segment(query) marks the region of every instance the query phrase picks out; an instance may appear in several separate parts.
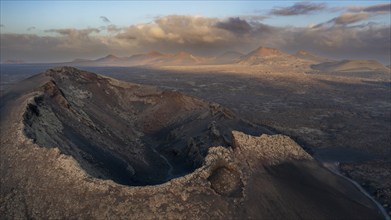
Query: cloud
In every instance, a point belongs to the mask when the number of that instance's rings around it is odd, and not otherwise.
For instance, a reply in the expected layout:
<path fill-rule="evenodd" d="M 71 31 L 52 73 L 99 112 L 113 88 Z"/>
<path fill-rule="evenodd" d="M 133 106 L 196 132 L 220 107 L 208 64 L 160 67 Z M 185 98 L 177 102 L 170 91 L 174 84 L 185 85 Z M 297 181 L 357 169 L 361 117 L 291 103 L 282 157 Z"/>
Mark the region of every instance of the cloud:
<path fill-rule="evenodd" d="M 47 36 L 57 40 L 46 46 L 57 53 L 63 53 L 67 58 L 65 59 L 74 59 L 75 56 L 80 57 L 93 57 L 98 55 L 96 54 L 112 53 L 116 52 L 120 48 L 122 47 L 116 39 L 109 36 L 99 35 L 100 30 L 95 28 L 79 29 L 70 28 L 66 29 L 51 29 L 44 31 L 47 33 L 54 33 L 54 35 Z M 72 58 L 71 56 L 72 52 L 74 54 Z"/>
<path fill-rule="evenodd" d="M 331 20 L 333 22 L 338 25 L 345 25 L 355 23 L 364 20 L 368 19 L 370 16 L 370 14 L 365 12 L 362 12 L 358 13 L 345 13 Z"/>
<path fill-rule="evenodd" d="M 239 18 L 245 20 L 249 23 L 254 23 L 262 21 L 270 17 L 266 16 L 260 15 L 246 15 L 244 16 L 239 16 Z"/>
<path fill-rule="evenodd" d="M 285 37 L 281 47 L 292 51 L 303 49 L 316 52 L 320 54 L 325 55 L 332 58 L 339 59 L 347 58 L 352 59 L 376 59 L 385 62 L 390 59 L 391 44 L 389 39 L 391 38 L 389 30 L 391 26 L 379 26 L 369 24 L 371 25 L 353 27 L 337 26 L 320 28 L 316 29 L 308 28 L 288 30 L 284 30 L 283 33 Z"/>
<path fill-rule="evenodd" d="M 0 27 L 5 27 L 5 25 L 1 24 L 0 23 Z"/>
<path fill-rule="evenodd" d="M 120 34 L 116 35 L 116 38 L 122 40 L 134 40 L 138 39 L 136 37 L 126 33 L 122 33 L 124 34 Z"/>
<path fill-rule="evenodd" d="M 1 33 L 1 42 L 0 47 L 1 57 L 7 59 L 19 59 L 31 61 L 53 62 L 62 61 L 68 61 L 77 58 L 96 58 L 102 55 L 110 54 L 125 55 L 130 55 L 128 50 L 133 47 L 129 44 L 112 37 L 93 35 L 86 37 L 79 37 L 74 34 L 65 34 L 67 33 L 51 36 L 41 36 L 34 34 L 21 34 Z"/>
<path fill-rule="evenodd" d="M 152 50 L 159 50 L 163 52 L 170 52 L 187 51 L 201 55 L 215 55 L 224 51 L 233 50 L 245 53 L 259 46 L 275 47 L 290 52 L 303 49 L 334 58 L 358 58 L 377 59 L 385 62 L 390 59 L 390 25 L 380 25 L 371 23 L 352 26 L 347 26 L 367 17 L 364 12 L 358 12 L 353 16 L 341 15 L 336 18 L 328 25 L 322 25 L 315 28 L 311 27 L 278 27 L 247 20 L 242 17 L 222 19 L 208 17 L 172 15 L 157 18 L 151 22 L 132 25 L 122 28 L 109 25 L 100 30 L 95 28 L 79 29 L 56 29 L 46 30 L 46 36 L 30 34 L 1 34 L 1 56 L 7 59 L 21 59 L 25 60 L 40 59 L 44 61 L 53 60 L 71 60 L 77 57 L 86 58 L 94 58 L 111 53 L 121 56 L 127 56 Z"/>
<path fill-rule="evenodd" d="M 32 26 L 30 27 L 25 30 L 30 31 L 35 30 L 37 28 L 34 26 Z"/>
<path fill-rule="evenodd" d="M 1 50 L 0 50 L 2 58 L 10 59 L 14 59 L 31 60 L 35 57 L 43 58 L 45 57 L 46 59 L 57 56 L 58 59 L 63 56 L 51 51 L 53 46 L 59 43 L 59 39 L 55 38 L 56 37 L 39 36 L 32 34 L 1 34 L 1 45 L 0 43 Z"/>
<path fill-rule="evenodd" d="M 385 14 L 386 13 L 390 13 L 390 8 L 391 4 L 382 4 L 380 5 L 376 5 L 364 7 L 351 6 L 347 8 L 347 12 L 340 15 L 328 21 L 314 26 L 314 28 L 325 27 L 325 26 L 336 25 L 347 25 L 355 23 L 362 21 L 367 20 L 373 17 Z"/>
<path fill-rule="evenodd" d="M 354 6 L 348 7 L 348 11 L 353 12 L 362 12 L 379 13 L 390 13 L 391 11 L 391 3 L 387 4 L 380 4 L 371 6 L 363 7 Z"/>
<path fill-rule="evenodd" d="M 323 27 L 329 25 L 346 25 L 355 23 L 369 19 L 373 17 L 386 14 L 391 12 L 391 4 L 377 4 L 379 5 L 365 6 L 367 7 L 357 6 L 351 6 L 344 8 L 344 10 L 348 11 L 332 19 L 327 22 L 316 25 L 315 27 Z"/>
<path fill-rule="evenodd" d="M 137 45 L 141 48 L 143 47 L 149 50 L 186 50 L 205 51 L 226 46 L 231 42 L 237 41 L 237 33 L 232 30 L 228 30 L 228 23 L 224 23 L 226 29 L 217 27 L 217 23 L 224 22 L 216 18 L 212 18 L 197 16 L 169 15 L 171 16 L 159 17 L 150 23 L 133 25 L 123 29 L 121 33 L 117 35 L 117 38 L 125 40 L 129 38 L 133 43 L 136 38 Z M 240 31 L 245 30 L 240 26 L 242 28 Z"/>
<path fill-rule="evenodd" d="M 310 14 L 314 12 L 326 9 L 327 7 L 325 3 L 321 3 L 303 2 L 298 2 L 291 6 L 287 7 L 277 7 L 271 10 L 270 14 L 272 15 L 287 16 L 301 15 Z"/>
<path fill-rule="evenodd" d="M 110 33 L 117 33 L 122 31 L 123 29 L 118 27 L 115 25 L 113 24 L 112 24 L 105 26 L 101 26 L 100 28 L 101 30 L 105 30 Z"/>
<path fill-rule="evenodd" d="M 84 39 L 88 38 L 90 34 L 94 33 L 98 33 L 101 31 L 98 29 L 94 28 L 80 29 L 69 28 L 65 29 L 53 29 L 45 30 L 45 32 L 49 32 L 56 33 L 61 35 L 66 36 L 73 39 Z"/>
<path fill-rule="evenodd" d="M 227 30 L 234 33 L 242 34 L 250 32 L 252 28 L 249 23 L 245 20 L 243 20 L 238 17 L 234 18 L 229 18 L 229 19 L 225 21 L 221 21 L 216 23 L 216 27 Z"/>
<path fill-rule="evenodd" d="M 123 29 L 117 27 L 116 25 L 108 25 L 106 29 L 108 32 L 119 32 Z"/>
<path fill-rule="evenodd" d="M 112 22 L 105 16 L 100 16 L 100 18 L 103 22 L 108 23 Z"/>

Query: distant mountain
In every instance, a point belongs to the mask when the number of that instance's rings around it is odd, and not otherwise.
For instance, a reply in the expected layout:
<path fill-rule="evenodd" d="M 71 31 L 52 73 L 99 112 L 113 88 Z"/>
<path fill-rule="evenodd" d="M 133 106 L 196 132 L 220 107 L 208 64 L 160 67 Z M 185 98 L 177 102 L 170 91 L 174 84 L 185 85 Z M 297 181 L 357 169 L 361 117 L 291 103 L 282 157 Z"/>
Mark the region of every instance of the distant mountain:
<path fill-rule="evenodd" d="M 76 59 L 70 62 L 64 64 L 68 65 L 81 66 L 122 66 L 126 65 L 126 58 L 122 57 L 118 57 L 114 55 L 110 54 L 109 55 L 94 60 L 84 59 Z"/>
<path fill-rule="evenodd" d="M 167 55 L 157 51 L 150 51 L 152 52 L 142 54 L 138 54 L 130 56 L 127 60 L 128 62 L 126 63 L 130 66 L 136 66 L 149 65 L 157 63 L 160 63 L 162 59 L 166 57 Z"/>
<path fill-rule="evenodd" d="M 281 50 L 274 48 L 260 47 L 255 50 L 250 52 L 246 57 L 252 57 L 256 56 L 257 57 L 266 57 L 275 56 L 288 55 L 284 53 L 280 51 Z"/>
<path fill-rule="evenodd" d="M 377 61 L 373 60 L 343 60 L 341 61 L 336 61 L 326 62 L 314 65 L 311 66 L 311 68 L 322 71 L 327 72 L 375 72 L 373 71 L 382 72 L 387 72 L 391 71 L 382 64 Z"/>
<path fill-rule="evenodd" d="M 201 64 L 205 63 L 208 59 L 203 57 L 197 56 L 187 52 L 179 52 L 175 54 L 165 54 L 158 51 L 151 51 L 151 52 L 140 54 L 136 54 L 129 57 L 118 57 L 114 55 L 108 55 L 104 57 L 93 60 L 77 59 L 69 63 L 65 63 L 68 65 L 83 66 L 147 66 L 158 66 L 181 65 L 194 65 Z"/>
<path fill-rule="evenodd" d="M 236 51 L 228 51 L 222 54 L 221 54 L 215 58 L 214 63 L 219 64 L 226 64 L 238 62 L 239 60 L 244 54 L 240 53 Z"/>
<path fill-rule="evenodd" d="M 114 62 L 123 61 L 124 59 L 125 58 L 120 58 L 114 55 L 110 55 L 112 54 L 105 56 L 106 57 L 99 58 L 93 61 L 98 62 Z"/>
<path fill-rule="evenodd" d="M 86 59 L 82 59 L 78 58 L 70 62 L 76 63 L 81 62 L 79 63 L 84 62 L 89 62 L 93 60 Z"/>
<path fill-rule="evenodd" d="M 332 61 L 328 59 L 327 58 L 316 55 L 304 50 L 298 50 L 293 56 L 297 57 L 298 58 L 305 60 L 307 60 L 319 63 L 321 62 Z"/>
<path fill-rule="evenodd" d="M 23 64 L 26 62 L 22 60 L 6 60 L 0 63 L 5 64 Z"/>
<path fill-rule="evenodd" d="M 241 58 L 239 62 L 241 64 L 255 65 L 265 63 L 270 64 L 278 62 L 281 62 L 293 59 L 298 59 L 293 56 L 283 52 L 275 48 L 260 47 L 255 50 L 252 51 L 246 55 Z"/>
<path fill-rule="evenodd" d="M 177 53 L 172 55 L 165 58 L 162 63 L 165 65 L 192 65 L 201 64 L 207 60 L 208 59 L 200 56 L 196 56 L 190 53 L 186 52 L 179 52 Z"/>
<path fill-rule="evenodd" d="M 153 51 L 145 54 L 140 54 L 131 56 L 128 61 L 128 64 L 133 66 L 136 65 L 157 65 L 161 66 L 168 65 L 166 66 L 173 65 L 195 65 L 203 63 L 208 59 L 203 57 L 193 55 L 193 54 L 186 52 L 179 52 L 175 54 L 165 54 L 155 51 Z"/>

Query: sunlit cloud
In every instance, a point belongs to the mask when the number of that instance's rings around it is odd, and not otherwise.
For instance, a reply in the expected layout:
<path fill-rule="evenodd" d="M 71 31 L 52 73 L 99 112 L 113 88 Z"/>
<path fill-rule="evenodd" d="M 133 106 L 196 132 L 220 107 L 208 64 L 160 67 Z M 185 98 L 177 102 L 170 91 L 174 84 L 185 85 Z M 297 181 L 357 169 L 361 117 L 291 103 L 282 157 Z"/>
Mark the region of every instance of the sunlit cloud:
<path fill-rule="evenodd" d="M 387 4 L 381 4 L 370 6 L 364 7 L 358 6 L 354 6 L 348 7 L 348 11 L 353 12 L 362 12 L 379 13 L 390 13 L 391 11 L 391 3 Z"/>
<path fill-rule="evenodd" d="M 343 25 L 355 23 L 360 21 L 365 20 L 369 18 L 370 14 L 363 12 L 359 12 L 361 13 L 345 13 L 333 19 L 333 23 Z"/>
<path fill-rule="evenodd" d="M 348 12 L 342 14 L 328 21 L 314 26 L 315 28 L 328 26 L 333 25 L 348 25 L 367 20 L 374 17 L 390 13 L 391 12 L 390 8 L 391 4 L 382 4 L 378 5 L 375 5 L 366 7 L 362 7 L 352 6 L 346 8 Z"/>

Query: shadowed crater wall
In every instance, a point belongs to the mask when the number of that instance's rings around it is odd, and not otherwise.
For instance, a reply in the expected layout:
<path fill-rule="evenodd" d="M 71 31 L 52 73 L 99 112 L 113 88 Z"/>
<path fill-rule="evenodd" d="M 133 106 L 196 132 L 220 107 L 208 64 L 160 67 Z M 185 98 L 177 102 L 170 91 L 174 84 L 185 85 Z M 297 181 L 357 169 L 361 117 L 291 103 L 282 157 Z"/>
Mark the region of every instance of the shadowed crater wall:
<path fill-rule="evenodd" d="M 271 132 L 264 128 L 239 119 L 230 111 L 215 103 L 208 102 L 176 92 L 162 90 L 156 87 L 127 83 L 69 67 L 62 67 L 48 70 L 35 78 L 44 76 L 49 79 L 38 89 L 38 93 L 28 105 L 24 116 L 25 134 L 41 147 L 58 147 L 64 154 L 73 156 L 85 171 L 93 177 L 112 180 L 118 183 L 126 185 L 150 185 L 159 184 L 191 172 L 201 166 L 210 146 L 228 146 L 232 145 L 231 130 L 238 130 L 249 134 L 258 135 Z M 236 178 L 235 174 L 230 173 L 225 170 L 221 170 L 212 178 L 212 182 L 216 179 L 226 176 Z M 238 186 L 233 186 L 232 190 L 221 189 L 217 184 L 215 187 L 224 194 L 235 194 Z"/>

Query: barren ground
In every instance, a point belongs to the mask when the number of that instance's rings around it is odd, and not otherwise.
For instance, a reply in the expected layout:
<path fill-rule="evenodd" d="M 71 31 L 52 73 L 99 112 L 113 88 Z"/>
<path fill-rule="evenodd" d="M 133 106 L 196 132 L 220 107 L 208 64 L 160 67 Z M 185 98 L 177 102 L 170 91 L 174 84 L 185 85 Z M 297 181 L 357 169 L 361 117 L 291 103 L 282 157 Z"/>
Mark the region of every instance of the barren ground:
<path fill-rule="evenodd" d="M 131 82 L 153 85 L 176 90 L 217 103 L 227 107 L 237 114 L 255 123 L 266 125 L 278 132 L 291 136 L 309 152 L 313 153 L 314 157 L 323 161 L 334 161 L 343 162 L 345 174 L 363 185 L 386 206 L 391 207 L 390 200 L 384 199 L 391 186 L 388 182 L 382 183 L 382 176 L 371 174 L 387 168 L 378 165 L 380 160 L 388 164 L 391 157 L 391 82 L 390 75 L 374 73 L 323 73 L 310 70 L 305 65 L 283 66 L 274 66 L 270 65 L 264 66 L 260 65 L 254 66 L 230 65 L 176 67 L 146 68 L 94 67 L 82 67 L 88 70 Z M 354 171 L 351 167 L 359 167 L 361 171 Z M 6 81 L 3 75 L 2 84 Z"/>

